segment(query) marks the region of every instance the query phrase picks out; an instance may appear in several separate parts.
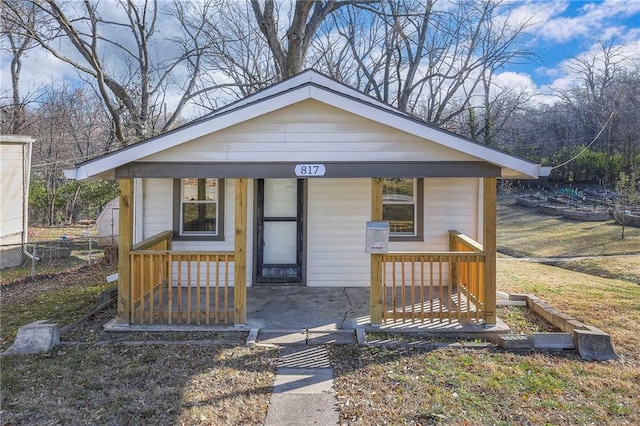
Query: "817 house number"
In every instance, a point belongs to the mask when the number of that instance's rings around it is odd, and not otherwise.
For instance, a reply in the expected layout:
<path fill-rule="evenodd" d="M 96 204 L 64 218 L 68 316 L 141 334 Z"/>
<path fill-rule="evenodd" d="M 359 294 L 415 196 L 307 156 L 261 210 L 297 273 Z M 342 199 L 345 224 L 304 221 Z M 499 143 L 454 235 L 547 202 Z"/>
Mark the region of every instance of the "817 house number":
<path fill-rule="evenodd" d="M 296 176 L 324 176 L 326 171 L 325 164 L 299 164 L 295 166 L 295 172 Z"/>

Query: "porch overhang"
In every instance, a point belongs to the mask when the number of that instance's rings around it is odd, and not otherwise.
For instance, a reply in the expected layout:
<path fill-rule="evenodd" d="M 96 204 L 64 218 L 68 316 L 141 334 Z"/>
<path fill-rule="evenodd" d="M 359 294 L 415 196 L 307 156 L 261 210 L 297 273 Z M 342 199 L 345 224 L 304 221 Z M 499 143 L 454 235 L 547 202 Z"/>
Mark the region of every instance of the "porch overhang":
<path fill-rule="evenodd" d="M 220 178 L 288 178 L 305 177 L 296 174 L 296 166 L 321 163 L 309 161 L 310 162 L 266 162 L 262 163 L 252 162 L 134 162 L 118 167 L 115 172 L 115 178 L 193 178 L 214 176 Z M 435 161 L 428 162 L 321 162 L 325 170 L 324 174 L 319 177 L 330 178 L 441 178 L 488 177 L 501 177 L 501 168 L 488 162 L 478 161 Z"/>

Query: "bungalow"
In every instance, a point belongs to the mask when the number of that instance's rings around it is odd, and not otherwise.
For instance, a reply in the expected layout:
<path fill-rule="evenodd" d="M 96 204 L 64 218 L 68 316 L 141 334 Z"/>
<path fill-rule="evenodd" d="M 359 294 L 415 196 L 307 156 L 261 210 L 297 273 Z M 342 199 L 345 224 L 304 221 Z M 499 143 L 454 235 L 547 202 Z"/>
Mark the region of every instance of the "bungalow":
<path fill-rule="evenodd" d="M 120 185 L 118 318 L 122 323 L 211 324 L 226 322 L 245 325 L 247 313 L 247 286 L 370 287 L 370 319 L 372 326 L 391 321 L 468 321 L 495 325 L 496 191 L 497 178 L 535 179 L 543 174 L 539 165 L 430 125 L 310 69 L 175 130 L 78 165 L 66 175 L 76 179 L 117 178 Z"/>

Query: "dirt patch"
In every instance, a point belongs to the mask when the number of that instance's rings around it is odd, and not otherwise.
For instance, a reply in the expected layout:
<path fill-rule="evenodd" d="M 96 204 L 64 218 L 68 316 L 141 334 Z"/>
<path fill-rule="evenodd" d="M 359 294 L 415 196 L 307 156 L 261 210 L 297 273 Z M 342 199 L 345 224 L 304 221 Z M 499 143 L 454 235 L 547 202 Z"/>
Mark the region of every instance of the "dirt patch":
<path fill-rule="evenodd" d="M 84 343 L 116 344 L 118 343 L 141 342 L 149 343 L 210 341 L 211 343 L 231 345 L 244 345 L 249 332 L 238 332 L 234 331 L 224 332 L 217 331 L 161 332 L 156 331 L 150 332 L 116 332 L 103 330 L 105 324 L 116 317 L 116 305 L 114 303 L 101 310 L 88 316 L 61 333 L 61 341 L 69 343 L 77 342 Z"/>

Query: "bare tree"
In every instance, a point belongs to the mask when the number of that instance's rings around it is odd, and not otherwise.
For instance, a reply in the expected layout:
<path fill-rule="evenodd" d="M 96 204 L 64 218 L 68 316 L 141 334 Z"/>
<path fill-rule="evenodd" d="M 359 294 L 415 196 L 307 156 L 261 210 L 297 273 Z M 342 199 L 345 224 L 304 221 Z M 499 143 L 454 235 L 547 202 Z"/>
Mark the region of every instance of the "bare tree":
<path fill-rule="evenodd" d="M 251 5 L 260 30 L 265 37 L 272 54 L 272 59 L 276 67 L 279 79 L 287 78 L 303 70 L 309 49 L 321 25 L 330 14 L 342 7 L 356 3 L 364 4 L 371 2 L 363 1 L 343 0 L 339 1 L 333 0 L 293 1 L 292 6 L 292 13 L 289 13 L 289 25 L 282 35 L 279 6 L 274 0 L 265 0 L 261 2 L 257 0 L 252 0 Z"/>
<path fill-rule="evenodd" d="M 41 91 L 41 103 L 27 113 L 31 116 L 28 131 L 36 140 L 33 146 L 32 171 L 33 196 L 30 202 L 32 211 L 39 213 L 42 221 L 49 225 L 71 221 L 80 199 L 80 194 L 84 186 L 96 183 L 69 181 L 64 179 L 62 170 L 106 150 L 107 137 L 110 127 L 110 121 L 97 98 L 82 88 L 76 89 L 68 85 L 58 86 L 53 85 Z"/>
<path fill-rule="evenodd" d="M 209 1 L 185 1 L 176 3 L 175 15 L 181 26 L 183 34 L 182 39 L 201 48 L 200 66 L 204 71 L 197 82 L 198 86 L 193 96 L 203 108 L 211 110 L 220 107 L 220 99 L 224 96 L 228 99 L 242 98 L 263 88 L 276 81 L 277 75 L 269 47 L 260 32 L 250 5 L 243 2 Z M 216 88 L 223 96 L 209 96 L 208 88 Z"/>
<path fill-rule="evenodd" d="M 26 120 L 25 111 L 28 100 L 21 95 L 20 81 L 22 69 L 22 59 L 28 50 L 34 46 L 33 40 L 6 14 L 2 13 L 0 18 L 2 27 L 1 31 L 2 41 L 2 49 L 8 51 L 11 57 L 10 67 L 11 89 L 10 103 L 3 102 L 2 111 L 3 120 L 2 129 L 2 133 L 17 134 L 23 132 Z M 22 21 L 25 26 L 32 29 L 39 24 L 37 22 L 36 8 L 27 2 L 18 1 L 15 5 L 16 10 L 19 10 L 22 17 Z"/>
<path fill-rule="evenodd" d="M 618 194 L 618 197 L 615 204 L 614 217 L 621 226 L 621 239 L 625 239 L 625 227 L 628 221 L 632 206 L 636 205 L 639 198 L 638 192 L 640 189 L 640 169 L 634 167 L 629 175 L 624 172 L 620 172 L 616 185 L 616 190 Z"/>
<path fill-rule="evenodd" d="M 335 15 L 336 26 L 350 49 L 358 66 L 358 80 L 350 82 L 366 92 L 405 111 L 419 115 L 431 123 L 442 125 L 468 110 L 475 96 L 480 97 L 482 80 L 509 62 L 530 55 L 520 44 L 521 37 L 530 23 L 528 18 L 517 22 L 510 16 L 513 6 L 499 1 L 486 0 L 477 3 L 460 0 L 449 2 L 434 0 L 386 0 L 369 6 L 342 10 Z M 373 22 L 367 28 L 363 28 L 362 22 Z M 374 34 L 364 35 L 372 29 L 376 30 Z"/>
<path fill-rule="evenodd" d="M 196 91 L 203 92 L 214 89 L 210 87 L 195 88 L 202 69 L 200 59 L 204 48 L 194 43 L 174 43 L 172 48 L 164 44 L 171 41 L 159 32 L 158 23 L 161 13 L 157 0 L 138 2 L 123 0 L 106 5 L 97 1 L 85 0 L 80 4 L 51 0 L 24 0 L 46 17 L 46 21 L 36 29 L 30 27 L 17 2 L 6 1 L 6 14 L 13 24 L 19 26 L 30 38 L 59 59 L 73 66 L 87 82 L 94 86 L 112 120 L 114 138 L 122 145 L 138 140 L 169 129 L 176 122 Z M 170 85 L 179 95 L 176 108 L 166 114 L 165 101 Z M 175 21 L 170 21 L 164 25 L 175 30 Z M 185 33 L 188 37 L 184 41 L 194 34 Z"/>
<path fill-rule="evenodd" d="M 635 123 L 639 120 L 638 107 L 640 101 L 637 92 L 640 83 L 638 69 L 640 62 L 640 56 L 630 57 L 624 54 L 624 45 L 616 45 L 614 41 L 600 44 L 598 49 L 570 60 L 570 69 L 576 74 L 578 83 L 571 88 L 556 91 L 562 102 L 571 109 L 581 124 L 586 138 L 592 135 L 601 134 L 593 147 L 604 152 L 606 156 L 606 168 L 604 178 L 605 185 L 611 181 L 611 177 L 616 175 L 612 168 L 613 157 L 621 146 L 626 146 L 627 170 L 630 170 L 634 156 L 638 151 L 637 139 L 640 131 Z M 599 133 L 605 125 L 609 127 L 603 132 Z"/>

